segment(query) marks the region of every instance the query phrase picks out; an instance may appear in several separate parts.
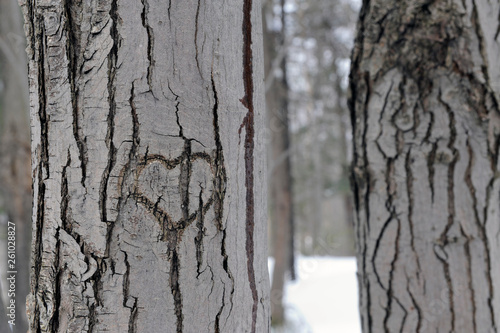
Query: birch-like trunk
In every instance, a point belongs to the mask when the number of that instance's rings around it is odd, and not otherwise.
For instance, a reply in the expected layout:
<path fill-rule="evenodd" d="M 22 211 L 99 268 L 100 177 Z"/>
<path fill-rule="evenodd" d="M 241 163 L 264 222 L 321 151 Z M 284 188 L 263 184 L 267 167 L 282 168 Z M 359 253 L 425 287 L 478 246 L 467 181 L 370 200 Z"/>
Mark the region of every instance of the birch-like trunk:
<path fill-rule="evenodd" d="M 499 166 L 500 120 L 500 44 L 498 40 L 500 5 L 498 1 L 434 1 L 364 0 L 353 57 L 350 82 L 351 96 L 350 103 L 354 133 L 353 189 L 355 197 L 358 264 L 362 326 L 364 332 L 497 332 L 500 328 L 500 247 L 500 189 Z"/>
<path fill-rule="evenodd" d="M 259 0 L 203 1 L 101 0 L 91 1 L 32 0 L 22 3 L 27 25 L 32 131 L 34 196 L 31 294 L 28 301 L 31 331 L 39 332 L 267 332 L 269 325 L 269 292 L 267 266 L 265 156 L 261 133 L 264 122 L 263 62 L 261 40 L 261 12 Z"/>

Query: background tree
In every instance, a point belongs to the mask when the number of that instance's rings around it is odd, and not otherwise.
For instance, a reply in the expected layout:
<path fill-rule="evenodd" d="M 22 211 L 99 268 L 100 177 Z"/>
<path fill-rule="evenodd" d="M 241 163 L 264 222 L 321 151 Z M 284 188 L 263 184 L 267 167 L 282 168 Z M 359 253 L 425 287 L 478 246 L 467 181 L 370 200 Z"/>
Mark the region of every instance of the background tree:
<path fill-rule="evenodd" d="M 327 1 L 323 0 L 306 1 L 298 0 L 288 0 L 285 7 L 288 12 L 289 49 L 287 70 L 290 86 L 290 121 L 292 145 L 292 167 L 294 182 L 294 205 L 297 234 L 297 245 L 301 253 L 325 255 L 351 255 L 354 249 L 354 240 L 350 220 L 351 200 L 349 188 L 347 167 L 350 156 L 347 143 L 351 136 L 346 100 L 347 81 L 349 58 L 354 32 L 354 25 L 358 9 L 356 1 L 344 0 Z"/>
<path fill-rule="evenodd" d="M 353 188 L 355 197 L 358 264 L 362 325 L 364 332 L 497 332 L 500 324 L 499 271 L 500 244 L 498 240 L 500 215 L 499 145 L 500 141 L 500 77 L 498 32 L 500 4 L 496 2 L 460 1 L 375 0 L 363 2 L 353 56 L 350 83 L 350 104 L 354 134 Z"/>
<path fill-rule="evenodd" d="M 288 87 L 286 71 L 287 48 L 286 43 L 284 1 L 277 2 L 269 0 L 263 5 L 264 26 L 266 89 L 266 102 L 268 127 L 270 142 L 268 164 L 269 170 L 271 241 L 272 254 L 274 261 L 271 289 L 271 314 L 273 326 L 282 326 L 285 320 L 283 302 L 284 289 L 286 278 L 289 272 L 293 277 L 293 234 L 292 183 L 290 159 L 290 145 L 288 119 Z"/>
<path fill-rule="evenodd" d="M 13 328 L 14 332 L 27 332 L 27 326 L 25 300 L 29 290 L 29 256 L 31 233 L 31 189 L 29 107 L 28 96 L 26 48 L 21 11 L 15 0 L 0 0 L 0 7 L 0 230 L 0 273 L 0 287 L 6 286 L 6 272 L 16 270 L 16 324 Z M 7 269 L 7 251 L 6 237 L 7 221 L 12 221 L 16 226 L 16 269 Z M 7 306 L 10 299 L 7 294 L 7 288 L 0 288 L 3 292 L 1 296 Z M 0 332 L 2 332 L 2 326 L 7 324 L 3 306 L 0 320 Z"/>
<path fill-rule="evenodd" d="M 182 332 L 266 332 L 269 325 L 265 172 L 263 137 L 264 114 L 260 2 L 249 0 L 233 2 L 103 0 L 91 2 L 68 2 L 50 0 L 23 2 L 28 45 L 34 187 L 34 209 L 31 293 L 29 301 L 30 328 L 35 332 L 154 332 L 159 330 Z"/>

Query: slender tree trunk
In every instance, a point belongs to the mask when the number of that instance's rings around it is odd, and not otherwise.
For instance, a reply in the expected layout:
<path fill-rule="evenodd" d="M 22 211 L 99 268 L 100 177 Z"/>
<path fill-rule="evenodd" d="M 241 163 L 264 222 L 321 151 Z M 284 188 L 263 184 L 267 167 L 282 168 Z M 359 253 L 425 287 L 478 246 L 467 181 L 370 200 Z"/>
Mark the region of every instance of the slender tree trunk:
<path fill-rule="evenodd" d="M 7 282 L 3 273 L 7 271 L 15 271 L 15 301 L 16 307 L 14 332 L 26 332 L 28 328 L 25 302 L 29 289 L 29 260 L 31 232 L 31 193 L 30 146 L 29 112 L 27 70 L 27 62 L 25 50 L 26 44 L 23 29 L 22 15 L 16 0 L 0 0 L 0 81 L 3 87 L 0 92 L 0 188 L 5 210 L 10 221 L 15 224 L 16 237 L 15 266 L 10 268 L 2 267 L 0 277 L 4 286 Z M 0 249 L 1 256 L 7 256 L 7 245 Z M 4 304 L 9 305 L 11 297 L 7 297 Z M 3 307 L 1 321 L 5 320 Z M 10 289 L 6 287 L 5 292 Z"/>
<path fill-rule="evenodd" d="M 284 1 L 281 1 L 281 32 L 271 32 L 267 26 L 265 30 L 266 38 L 266 70 L 268 77 L 274 75 L 272 65 L 277 56 L 276 47 L 285 54 L 279 61 L 279 68 L 282 77 L 274 77 L 270 88 L 266 94 L 266 104 L 268 112 L 268 121 L 271 139 L 270 178 L 270 190 L 272 238 L 273 257 L 275 258 L 271 288 L 271 314 L 273 326 L 282 326 L 285 321 L 283 299 L 286 275 L 290 268 L 290 254 L 293 250 L 291 246 L 292 232 L 291 224 L 292 220 L 292 207 L 290 153 L 290 147 L 288 117 L 288 89 L 286 72 L 285 27 Z M 274 4 L 271 0 L 268 4 L 271 12 L 271 17 Z"/>
<path fill-rule="evenodd" d="M 500 66 L 498 34 L 500 4 L 496 1 L 416 1 L 376 0 L 363 2 L 353 58 L 350 82 L 351 95 L 350 104 L 354 134 L 353 186 L 355 197 L 358 264 L 362 326 L 364 332 L 497 332 L 500 328 L 500 244 L 498 240 L 500 215 L 499 145 L 500 141 Z"/>
<path fill-rule="evenodd" d="M 269 329 L 269 293 L 267 265 L 265 158 L 262 136 L 264 116 L 260 2 L 249 0 L 231 1 L 156 1 L 106 0 L 83 2 L 49 0 L 23 3 L 29 47 L 34 192 L 32 274 L 29 307 L 31 330 L 37 332 L 265 332 Z"/>

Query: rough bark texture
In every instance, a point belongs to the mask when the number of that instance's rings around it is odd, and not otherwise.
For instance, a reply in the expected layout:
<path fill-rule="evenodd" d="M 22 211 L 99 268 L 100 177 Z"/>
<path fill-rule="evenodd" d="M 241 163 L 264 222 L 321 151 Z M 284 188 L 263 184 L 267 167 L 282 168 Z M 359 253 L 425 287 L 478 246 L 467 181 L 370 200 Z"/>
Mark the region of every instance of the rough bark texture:
<path fill-rule="evenodd" d="M 354 128 L 353 186 L 355 194 L 357 247 L 362 325 L 364 332 L 497 332 L 500 328 L 500 244 L 498 237 L 500 230 L 500 189 L 499 166 L 500 118 L 499 107 L 500 83 L 499 2 L 495 1 L 464 0 L 428 1 L 365 0 L 361 11 L 350 79 L 352 124 Z"/>
<path fill-rule="evenodd" d="M 29 311 L 32 332 L 266 332 L 269 326 L 265 170 L 262 132 L 264 119 L 260 1 L 244 0 L 228 3 L 221 1 L 182 1 L 120 0 L 70 1 L 43 0 L 23 2 L 27 31 L 30 80 L 34 192 L 32 273 Z"/>
<path fill-rule="evenodd" d="M 31 184 L 28 87 L 25 49 L 26 45 L 23 30 L 22 16 L 16 0 L 0 0 L 0 86 L 0 150 L 0 193 L 4 206 L 0 208 L 5 211 L 10 221 L 16 224 L 16 252 L 15 269 L 7 269 L 7 266 L 1 267 L 0 284 L 6 285 L 6 271 L 16 271 L 16 319 L 13 328 L 14 332 L 26 332 L 28 327 L 26 313 L 25 300 L 29 290 L 29 261 L 31 230 Z M 0 251 L 0 255 L 7 259 L 7 243 L 1 242 L 2 247 Z M 3 307 L 0 321 L 5 320 Z M 2 230 L 2 234 L 6 234 L 6 230 Z M 8 296 L 5 289 L 3 295 Z"/>

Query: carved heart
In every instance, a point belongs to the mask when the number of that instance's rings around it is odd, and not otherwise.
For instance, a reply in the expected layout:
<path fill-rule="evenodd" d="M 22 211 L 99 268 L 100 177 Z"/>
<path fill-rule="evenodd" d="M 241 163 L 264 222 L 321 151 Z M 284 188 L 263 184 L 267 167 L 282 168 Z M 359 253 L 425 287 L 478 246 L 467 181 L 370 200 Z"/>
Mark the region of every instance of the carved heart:
<path fill-rule="evenodd" d="M 214 175 L 210 155 L 203 153 L 197 153 L 192 155 L 184 154 L 174 159 L 169 160 L 159 155 L 149 155 L 140 162 L 136 174 L 133 195 L 140 204 L 157 219 L 163 231 L 163 237 L 165 237 L 167 229 L 183 229 L 191 223 L 200 214 L 204 215 L 213 202 Z"/>

